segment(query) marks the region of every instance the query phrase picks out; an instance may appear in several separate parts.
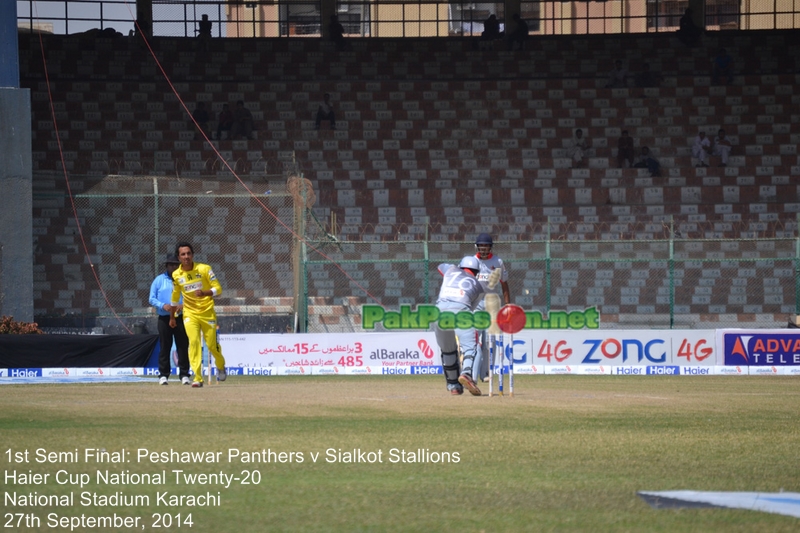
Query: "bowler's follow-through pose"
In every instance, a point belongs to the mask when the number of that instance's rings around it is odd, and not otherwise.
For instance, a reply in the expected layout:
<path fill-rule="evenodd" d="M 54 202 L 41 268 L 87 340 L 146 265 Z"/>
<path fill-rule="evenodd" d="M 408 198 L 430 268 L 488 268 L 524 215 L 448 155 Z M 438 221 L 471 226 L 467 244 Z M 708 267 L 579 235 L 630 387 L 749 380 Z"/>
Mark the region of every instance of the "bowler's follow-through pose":
<path fill-rule="evenodd" d="M 171 325 L 176 321 L 174 314 L 183 294 L 183 317 L 186 333 L 189 339 L 189 360 L 194 376 L 192 387 L 203 387 L 201 333 L 215 361 L 218 370 L 217 381 L 226 381 L 225 362 L 218 341 L 216 330 L 217 322 L 213 298 L 222 294 L 222 288 L 209 264 L 195 263 L 192 245 L 183 241 L 177 245 L 176 250 L 181 266 L 172 273 L 173 283 Z"/>

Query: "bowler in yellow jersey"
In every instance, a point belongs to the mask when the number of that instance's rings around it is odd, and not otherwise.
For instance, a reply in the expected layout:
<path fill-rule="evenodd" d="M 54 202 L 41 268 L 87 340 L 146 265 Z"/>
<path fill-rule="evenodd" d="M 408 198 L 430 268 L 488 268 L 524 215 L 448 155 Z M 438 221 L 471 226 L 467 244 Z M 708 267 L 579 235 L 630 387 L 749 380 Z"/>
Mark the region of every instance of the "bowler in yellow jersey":
<path fill-rule="evenodd" d="M 183 321 L 189 341 L 189 361 L 194 374 L 192 387 L 203 387 L 202 369 L 202 354 L 201 333 L 214 359 L 218 372 L 218 381 L 226 381 L 225 360 L 221 352 L 216 332 L 217 322 L 213 298 L 222 294 L 222 288 L 213 271 L 209 265 L 193 262 L 194 252 L 190 243 L 182 242 L 176 246 L 176 254 L 181 264 L 172 274 L 174 287 L 171 299 L 172 310 L 170 320 L 171 324 L 176 323 L 174 313 L 183 294 Z"/>

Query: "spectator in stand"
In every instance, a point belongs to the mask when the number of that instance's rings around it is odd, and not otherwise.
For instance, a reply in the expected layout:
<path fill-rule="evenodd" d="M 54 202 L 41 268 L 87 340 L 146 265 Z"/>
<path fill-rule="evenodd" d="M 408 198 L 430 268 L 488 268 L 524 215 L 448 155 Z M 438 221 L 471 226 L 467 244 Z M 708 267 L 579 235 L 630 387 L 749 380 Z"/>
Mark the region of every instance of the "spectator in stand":
<path fill-rule="evenodd" d="M 491 41 L 499 39 L 502 36 L 500 30 L 500 24 L 497 19 L 495 14 L 491 14 L 484 22 L 484 30 L 481 36 L 481 40 L 486 40 Z"/>
<path fill-rule="evenodd" d="M 650 64 L 646 62 L 642 64 L 642 70 L 636 73 L 634 78 L 636 86 L 640 88 L 647 88 L 658 87 L 662 80 L 662 76 L 658 73 L 651 70 L 650 68 Z"/>
<path fill-rule="evenodd" d="M 233 113 L 233 123 L 231 129 L 231 139 L 235 140 L 242 136 L 249 141 L 251 137 L 251 133 L 254 129 L 252 113 L 246 108 L 243 101 L 239 100 L 236 105 L 237 106 Z"/>
<path fill-rule="evenodd" d="M 511 18 L 514 22 L 514 28 L 512 32 L 507 34 L 509 42 L 509 50 L 523 50 L 525 41 L 527 40 L 529 32 L 529 28 L 526 22 L 522 19 L 518 13 L 514 13 Z"/>
<path fill-rule="evenodd" d="M 712 61 L 712 83 L 717 84 L 722 82 L 726 84 L 731 84 L 733 81 L 733 60 L 725 48 L 721 48 L 716 56 Z"/>
<path fill-rule="evenodd" d="M 583 135 L 583 132 L 580 128 L 575 130 L 573 137 L 565 142 L 567 150 L 567 156 L 573 160 L 573 167 L 578 168 L 583 167 L 583 160 L 584 156 L 591 157 L 592 153 L 591 145 L 589 139 Z"/>
<path fill-rule="evenodd" d="M 712 155 L 721 156 L 721 161 L 720 166 L 723 167 L 727 166 L 732 145 L 725 132 L 723 129 L 719 129 L 717 137 L 714 139 Z"/>
<path fill-rule="evenodd" d="M 316 116 L 315 129 L 319 130 L 322 119 L 330 121 L 331 129 L 336 130 L 335 115 L 329 93 L 324 93 L 323 102 L 319 104 Z"/>
<path fill-rule="evenodd" d="M 344 37 L 344 26 L 338 21 L 338 16 L 334 14 L 330 16 L 330 21 L 328 25 L 329 35 L 331 40 L 336 46 L 339 51 L 348 49 L 348 44 Z"/>
<path fill-rule="evenodd" d="M 209 19 L 207 14 L 203 14 L 200 21 L 198 23 L 198 38 L 200 45 L 200 49 L 204 52 L 208 50 L 208 45 L 212 37 L 212 23 Z"/>
<path fill-rule="evenodd" d="M 209 122 L 210 118 L 204 102 L 201 101 L 197 103 L 196 107 L 192 115 L 194 121 L 201 130 L 206 138 L 210 136 Z M 198 140 L 198 134 L 195 132 L 194 140 Z"/>
<path fill-rule="evenodd" d="M 685 45 L 689 47 L 694 47 L 699 44 L 703 29 L 694 24 L 693 13 L 691 8 L 687 8 L 680 20 L 677 32 L 678 39 Z"/>
<path fill-rule="evenodd" d="M 216 139 L 221 140 L 223 131 L 227 132 L 229 138 L 231 134 L 231 130 L 233 123 L 233 115 L 229 108 L 229 104 L 224 104 L 222 109 L 218 116 L 218 122 L 216 134 Z"/>
<path fill-rule="evenodd" d="M 651 177 L 661 177 L 660 168 L 660 162 L 652 155 L 647 146 L 642 146 L 641 152 L 633 166 L 633 168 L 647 168 L 650 173 Z"/>
<path fill-rule="evenodd" d="M 617 59 L 614 64 L 614 68 L 609 73 L 606 88 L 621 88 L 627 86 L 627 81 L 630 75 L 627 69 L 625 69 L 621 60 Z"/>
<path fill-rule="evenodd" d="M 699 131 L 693 142 L 692 149 L 692 156 L 700 161 L 696 166 L 698 167 L 709 167 L 708 161 L 709 155 L 711 151 L 711 144 L 704 131 Z"/>
<path fill-rule="evenodd" d="M 617 162 L 619 168 L 626 168 L 626 162 L 628 167 L 633 166 L 635 154 L 634 149 L 634 142 L 633 138 L 629 136 L 629 132 L 627 130 L 623 130 L 618 141 L 618 147 Z"/>

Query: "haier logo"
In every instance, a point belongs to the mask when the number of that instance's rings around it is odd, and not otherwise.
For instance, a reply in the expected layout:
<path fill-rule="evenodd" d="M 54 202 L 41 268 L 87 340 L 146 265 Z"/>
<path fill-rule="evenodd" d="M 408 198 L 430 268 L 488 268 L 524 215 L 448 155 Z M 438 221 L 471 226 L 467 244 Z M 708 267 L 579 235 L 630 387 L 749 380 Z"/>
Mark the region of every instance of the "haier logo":
<path fill-rule="evenodd" d="M 441 366 L 411 366 L 411 374 L 442 374 L 443 372 Z"/>
<path fill-rule="evenodd" d="M 629 357 L 636 356 L 636 362 L 640 362 L 644 359 L 654 363 L 665 363 L 667 355 L 663 348 L 665 341 L 661 339 L 656 339 L 643 343 L 636 339 L 626 339 L 620 340 L 613 338 L 605 339 L 587 339 L 582 343 L 589 346 L 589 351 L 583 359 L 581 363 L 598 363 L 602 362 L 601 356 L 608 359 L 614 359 L 622 355 L 621 361 L 626 362 Z"/>
<path fill-rule="evenodd" d="M 681 372 L 684 375 L 710 375 L 710 369 L 707 367 L 682 367 Z"/>
<path fill-rule="evenodd" d="M 144 375 L 147 376 L 153 376 L 160 375 L 158 368 L 152 367 L 145 367 L 144 370 Z"/>
<path fill-rule="evenodd" d="M 643 375 L 645 369 L 641 367 L 615 367 L 613 373 L 619 375 Z"/>
<path fill-rule="evenodd" d="M 646 375 L 680 375 L 680 370 L 678 366 L 646 366 Z"/>
<path fill-rule="evenodd" d="M 42 377 L 42 368 L 18 368 L 16 369 L 9 369 L 9 376 L 12 377 L 26 378 L 35 377 Z"/>
<path fill-rule="evenodd" d="M 381 369 L 381 374 L 407 374 L 407 367 L 402 367 L 394 368 L 390 367 L 388 368 L 384 367 L 382 368 Z"/>
<path fill-rule="evenodd" d="M 228 372 L 230 375 L 232 370 L 237 370 L 242 372 L 241 376 L 242 375 L 247 375 L 270 376 L 274 375 L 272 368 L 264 368 L 258 367 L 252 368 L 248 367 L 243 369 L 230 369 Z"/>

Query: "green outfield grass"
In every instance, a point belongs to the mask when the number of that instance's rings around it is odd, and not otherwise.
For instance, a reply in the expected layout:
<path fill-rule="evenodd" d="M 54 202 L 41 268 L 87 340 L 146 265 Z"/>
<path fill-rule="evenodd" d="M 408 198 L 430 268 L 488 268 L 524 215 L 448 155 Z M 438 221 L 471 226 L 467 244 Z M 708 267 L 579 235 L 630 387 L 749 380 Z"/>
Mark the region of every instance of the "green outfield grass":
<path fill-rule="evenodd" d="M 347 377 L 231 377 L 226 383 L 196 390 L 175 383 L 163 388 L 150 381 L 132 384 L 12 385 L 0 387 L 0 431 L 5 493 L 75 494 L 76 507 L 11 507 L 4 501 L 4 514 L 19 512 L 40 517 L 40 531 L 66 531 L 70 528 L 48 528 L 47 515 L 72 516 L 141 516 L 139 528 L 119 528 L 114 531 L 152 530 L 152 513 L 191 513 L 193 526 L 168 530 L 208 532 L 325 531 L 488 531 L 779 532 L 800 530 L 799 519 L 745 510 L 707 509 L 653 510 L 636 495 L 638 490 L 800 491 L 800 414 L 800 380 L 793 377 L 691 377 L 517 376 L 515 398 L 448 396 L 442 376 Z M 138 448 L 156 452 L 220 452 L 219 464 L 137 462 Z M 97 485 L 96 471 L 143 473 L 167 472 L 167 485 Z M 149 495 L 150 507 L 79 506 L 80 493 Z M 220 507 L 156 507 L 156 492 L 178 495 L 221 494 Z M 192 473 L 223 473 L 241 478 L 229 488 L 201 484 L 175 485 L 172 469 Z M 261 455 L 262 450 L 295 455 L 292 462 L 246 463 L 228 460 L 229 448 Z M 382 452 L 383 463 L 328 462 L 326 450 L 344 451 Z M 125 464 L 84 462 L 86 447 L 126 453 Z M 38 463 L 36 451 L 78 452 L 80 462 Z M 48 484 L 14 485 L 7 476 L 12 472 L 50 474 Z M 57 471 L 91 474 L 86 487 L 56 483 Z M 390 462 L 392 448 L 415 453 L 422 448 L 428 462 Z M 436 454 L 458 455 L 459 462 L 433 462 Z M 26 449 L 29 462 L 12 462 Z M 245 477 L 260 483 L 240 484 Z"/>

